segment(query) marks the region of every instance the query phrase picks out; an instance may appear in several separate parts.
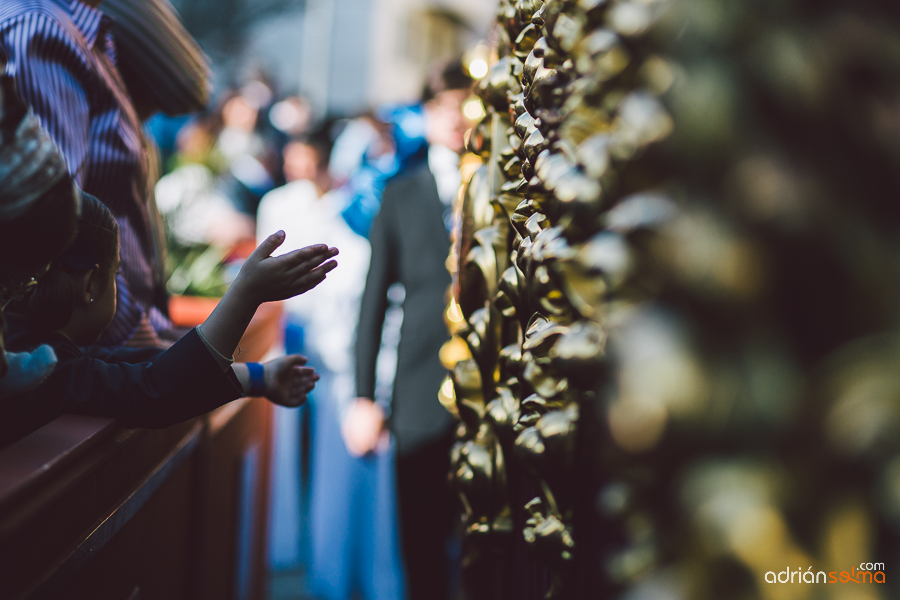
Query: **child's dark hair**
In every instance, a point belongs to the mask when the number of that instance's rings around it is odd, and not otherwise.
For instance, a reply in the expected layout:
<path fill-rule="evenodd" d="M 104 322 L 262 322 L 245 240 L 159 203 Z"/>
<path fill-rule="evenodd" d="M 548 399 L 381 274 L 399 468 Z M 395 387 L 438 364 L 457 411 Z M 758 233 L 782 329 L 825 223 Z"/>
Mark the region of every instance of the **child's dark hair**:
<path fill-rule="evenodd" d="M 34 331 L 56 331 L 68 323 L 73 313 L 78 290 L 78 277 L 98 266 L 100 273 L 106 273 L 116 264 L 118 248 L 118 226 L 110 210 L 94 197 L 82 192 L 82 214 L 78 220 L 75 240 L 57 259 L 52 262 L 48 271 L 39 281 L 27 301 L 26 312 L 28 327 Z M 99 278 L 100 285 L 105 285 L 106 278 Z"/>
<path fill-rule="evenodd" d="M 322 169 L 327 169 L 334 144 L 334 138 L 332 131 L 336 123 L 336 119 L 328 119 L 317 125 L 308 132 L 294 136 L 289 140 L 287 145 L 292 144 L 301 144 L 309 147 L 315 151 L 317 156 L 317 168 Z"/>
<path fill-rule="evenodd" d="M 428 102 L 434 99 L 437 94 L 447 91 L 462 90 L 470 90 L 475 81 L 463 66 L 461 59 L 450 61 L 439 67 L 432 69 L 428 76 L 422 92 L 422 102 Z"/>

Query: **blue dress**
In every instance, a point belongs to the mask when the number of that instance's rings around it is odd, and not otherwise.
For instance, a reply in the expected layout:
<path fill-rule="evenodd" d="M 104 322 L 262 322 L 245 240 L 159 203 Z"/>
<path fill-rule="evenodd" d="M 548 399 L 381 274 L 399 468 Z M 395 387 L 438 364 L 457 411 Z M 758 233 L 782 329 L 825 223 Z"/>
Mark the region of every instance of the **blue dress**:
<path fill-rule="evenodd" d="M 392 446 L 382 453 L 359 458 L 351 456 L 343 443 L 335 403 L 328 401 L 329 383 L 325 377 L 326 385 L 316 389 L 327 400 L 312 403 L 311 485 L 310 490 L 310 534 L 311 552 L 309 587 L 315 596 L 324 600 L 349 600 L 355 590 L 366 600 L 402 600 L 405 596 L 396 513 L 394 459 Z"/>

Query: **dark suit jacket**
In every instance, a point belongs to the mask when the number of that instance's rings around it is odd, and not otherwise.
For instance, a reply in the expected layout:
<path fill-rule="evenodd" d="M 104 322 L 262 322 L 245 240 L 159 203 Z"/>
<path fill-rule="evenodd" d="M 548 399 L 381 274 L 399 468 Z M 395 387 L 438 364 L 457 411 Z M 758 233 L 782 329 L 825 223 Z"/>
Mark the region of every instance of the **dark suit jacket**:
<path fill-rule="evenodd" d="M 390 424 L 401 455 L 447 434 L 453 425 L 453 419 L 438 401 L 437 395 L 446 371 L 439 361 L 439 349 L 449 337 L 442 315 L 445 308 L 445 294 L 451 280 L 445 264 L 450 248 L 449 236 L 443 222 L 444 205 L 440 201 L 434 177 L 424 164 L 409 174 L 392 180 L 385 189 L 380 210 L 373 222 L 370 234 L 372 257 L 362 302 L 356 350 L 357 388 L 358 396 L 373 398 L 375 385 L 375 368 L 387 306 L 387 290 L 393 283 L 400 282 L 406 290 L 396 377 L 394 383 Z"/>

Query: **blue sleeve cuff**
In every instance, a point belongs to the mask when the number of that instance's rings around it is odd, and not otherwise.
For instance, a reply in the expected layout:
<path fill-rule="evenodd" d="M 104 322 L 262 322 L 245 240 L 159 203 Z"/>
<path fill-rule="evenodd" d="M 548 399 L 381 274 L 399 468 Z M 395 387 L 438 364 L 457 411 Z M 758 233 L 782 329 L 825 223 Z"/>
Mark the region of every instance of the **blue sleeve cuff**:
<path fill-rule="evenodd" d="M 251 397 L 256 397 L 263 396 L 265 392 L 264 366 L 259 363 L 246 363 L 249 374 L 249 384 L 245 394 Z"/>

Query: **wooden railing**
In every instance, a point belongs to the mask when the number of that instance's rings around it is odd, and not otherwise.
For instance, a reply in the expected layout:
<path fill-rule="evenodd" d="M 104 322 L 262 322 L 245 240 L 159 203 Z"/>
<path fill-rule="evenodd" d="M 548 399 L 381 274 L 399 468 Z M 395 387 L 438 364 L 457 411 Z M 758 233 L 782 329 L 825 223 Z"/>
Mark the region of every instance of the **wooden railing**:
<path fill-rule="evenodd" d="M 129 430 L 108 419 L 64 416 L 0 452 L 0 599 L 45 598 L 106 600 L 199 599 L 263 599 L 266 580 L 265 559 L 272 411 L 267 400 L 243 398 L 202 417 L 161 430 Z M 241 342 L 242 360 L 259 360 L 279 338 L 280 305 L 263 305 Z"/>

